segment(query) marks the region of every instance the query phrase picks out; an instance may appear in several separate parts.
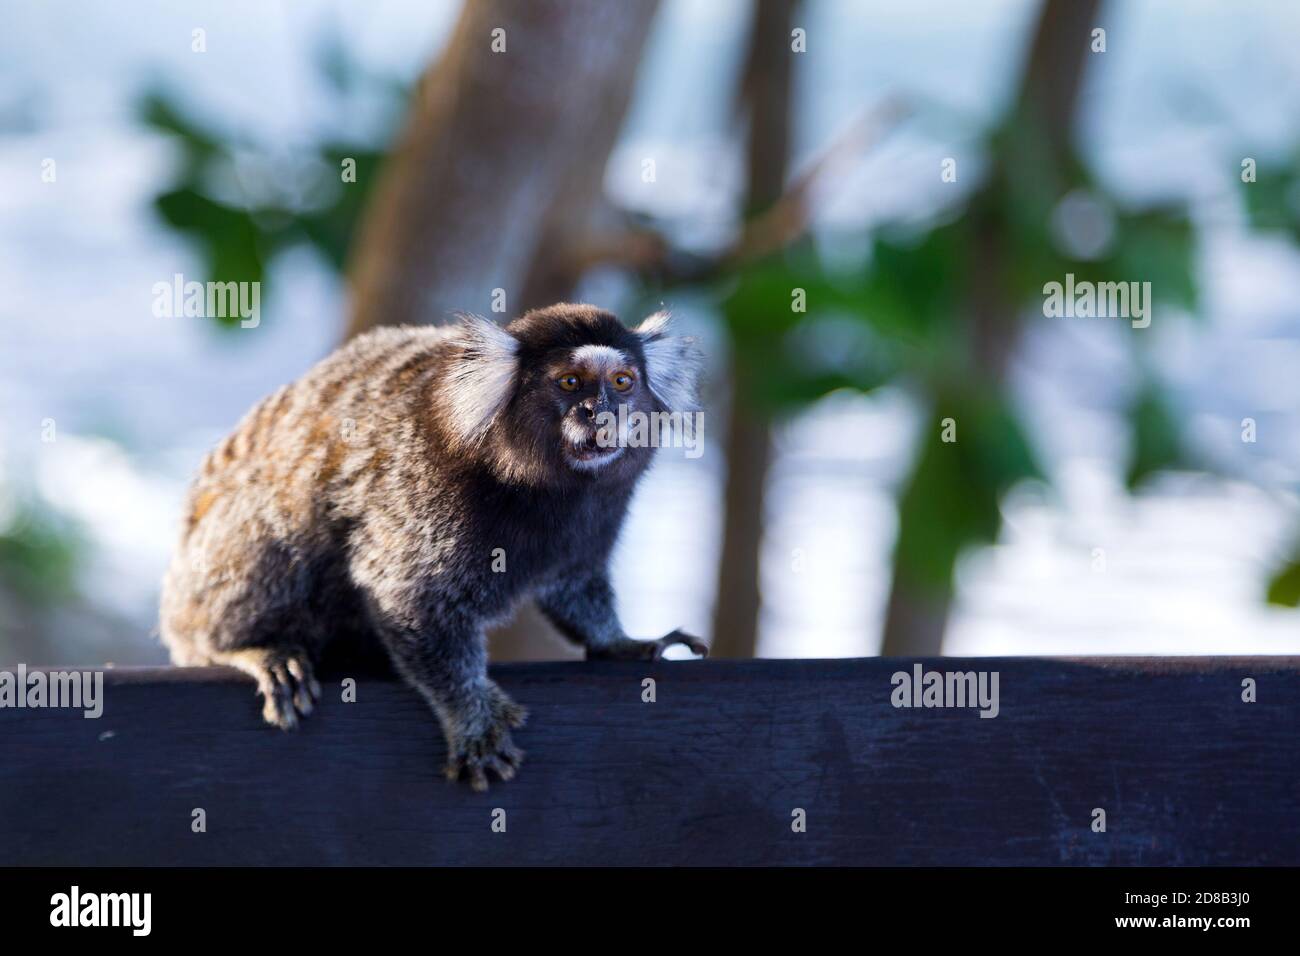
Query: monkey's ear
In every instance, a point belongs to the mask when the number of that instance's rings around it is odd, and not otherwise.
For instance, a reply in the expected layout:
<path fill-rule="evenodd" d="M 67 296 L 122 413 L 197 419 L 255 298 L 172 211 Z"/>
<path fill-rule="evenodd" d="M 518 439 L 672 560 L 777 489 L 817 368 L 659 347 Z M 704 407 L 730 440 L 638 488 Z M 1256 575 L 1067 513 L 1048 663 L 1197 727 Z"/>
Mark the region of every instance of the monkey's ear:
<path fill-rule="evenodd" d="M 479 439 L 509 400 L 518 370 L 518 341 L 500 326 L 488 319 L 471 315 L 462 315 L 458 326 L 452 328 L 451 339 L 454 351 L 441 389 L 444 396 L 452 430 L 464 441 L 473 442 Z"/>
<path fill-rule="evenodd" d="M 669 412 L 686 412 L 697 408 L 697 381 L 701 363 L 700 354 L 693 338 L 673 335 L 671 331 L 671 313 L 667 310 L 662 310 L 649 316 L 634 330 L 640 338 L 645 358 L 647 379 L 650 388 Z"/>

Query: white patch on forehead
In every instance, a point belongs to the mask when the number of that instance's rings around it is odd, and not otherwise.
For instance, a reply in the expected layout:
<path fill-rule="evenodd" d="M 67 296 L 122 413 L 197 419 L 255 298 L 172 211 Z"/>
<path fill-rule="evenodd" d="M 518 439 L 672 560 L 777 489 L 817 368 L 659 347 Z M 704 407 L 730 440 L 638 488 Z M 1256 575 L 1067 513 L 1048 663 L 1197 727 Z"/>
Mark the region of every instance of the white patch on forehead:
<path fill-rule="evenodd" d="M 625 353 L 610 346 L 589 344 L 574 349 L 571 356 L 573 362 L 577 365 L 588 365 L 603 371 L 607 371 L 627 366 L 631 363 Z"/>

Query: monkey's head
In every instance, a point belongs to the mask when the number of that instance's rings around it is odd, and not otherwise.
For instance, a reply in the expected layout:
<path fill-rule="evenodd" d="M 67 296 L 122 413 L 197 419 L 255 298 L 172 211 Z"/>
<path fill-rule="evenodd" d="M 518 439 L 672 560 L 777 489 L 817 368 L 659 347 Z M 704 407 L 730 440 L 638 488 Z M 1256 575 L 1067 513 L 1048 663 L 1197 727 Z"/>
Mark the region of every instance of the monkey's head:
<path fill-rule="evenodd" d="M 698 361 L 693 339 L 672 335 L 667 311 L 654 314 L 631 330 L 609 313 L 589 305 L 559 304 L 527 313 L 504 328 L 478 317 L 466 317 L 453 335 L 457 346 L 442 384 L 445 412 L 458 445 L 469 452 L 482 455 L 502 478 L 534 484 L 566 484 L 599 481 L 619 482 L 638 476 L 650 462 L 666 414 L 694 411 Z"/>

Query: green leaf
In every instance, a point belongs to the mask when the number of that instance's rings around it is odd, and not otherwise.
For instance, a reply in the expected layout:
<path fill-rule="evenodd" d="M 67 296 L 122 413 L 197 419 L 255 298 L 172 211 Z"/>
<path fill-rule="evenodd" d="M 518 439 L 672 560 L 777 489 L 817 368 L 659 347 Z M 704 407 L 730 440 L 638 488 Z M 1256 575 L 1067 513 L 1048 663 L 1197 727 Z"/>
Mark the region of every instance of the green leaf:
<path fill-rule="evenodd" d="M 1241 184 L 1247 215 L 1252 227 L 1262 230 L 1282 230 L 1290 232 L 1293 239 L 1300 241 L 1300 209 L 1297 204 L 1300 199 L 1300 158 L 1295 165 L 1288 167 L 1279 165 L 1259 166 L 1256 171 L 1256 182 Z"/>
<path fill-rule="evenodd" d="M 958 320 L 963 310 L 959 298 L 969 278 L 971 255 L 969 231 L 963 221 L 938 226 L 922 236 L 908 240 L 897 236 L 878 237 L 873 245 L 872 258 L 858 308 L 863 317 L 884 335 L 896 337 L 927 349 L 943 351 L 954 344 Z"/>
<path fill-rule="evenodd" d="M 148 125 L 157 130 L 178 138 L 186 150 L 189 166 L 198 167 L 208 160 L 224 152 L 227 147 L 218 135 L 189 119 L 171 100 L 158 93 L 149 93 L 143 99 L 139 107 L 140 118 Z"/>
<path fill-rule="evenodd" d="M 34 501 L 23 501 L 9 527 L 0 534 L 0 577 L 19 595 L 36 604 L 54 604 L 67 600 L 75 594 L 79 556 L 84 543 L 81 533 L 75 524 Z"/>
<path fill-rule="evenodd" d="M 345 157 L 356 162 L 356 182 L 341 183 L 339 188 L 313 193 L 329 205 L 301 211 L 293 199 L 249 201 L 242 206 L 212 198 L 204 188 L 224 164 L 230 164 L 233 143 L 188 117 L 184 111 L 162 95 L 151 94 L 141 102 L 140 113 L 146 123 L 177 138 L 185 147 L 184 163 L 170 186 L 154 200 L 154 206 L 166 224 L 194 244 L 203 258 L 207 281 L 264 282 L 270 260 L 293 243 L 306 243 L 319 250 L 333 269 L 343 271 L 357 225 L 386 155 L 381 145 L 333 141 L 304 151 L 282 167 L 319 172 L 323 163 L 330 175 L 339 176 Z M 341 59 L 341 49 L 324 49 L 321 62 L 336 82 L 348 81 L 349 66 Z M 240 317 L 234 316 L 216 320 L 224 326 L 237 325 Z M 300 188 L 308 189 L 311 183 L 298 183 Z"/>
<path fill-rule="evenodd" d="M 911 585 L 935 594 L 949 591 L 956 561 L 964 547 L 995 541 L 1001 522 L 999 503 L 1005 492 L 1022 479 L 1046 479 L 1036 461 L 1025 432 L 1004 398 L 998 395 L 963 394 L 955 390 L 944 396 L 926 427 L 917 462 L 900 499 L 900 521 L 895 563 L 898 573 Z M 945 441 L 945 430 L 952 430 L 953 441 Z"/>
<path fill-rule="evenodd" d="M 1195 271 L 1195 237 L 1192 225 L 1185 215 L 1175 211 L 1158 209 L 1120 215 L 1117 221 L 1117 235 L 1114 254 L 1103 264 L 1110 280 L 1151 282 L 1151 295 L 1155 301 L 1173 304 L 1194 312 L 1198 299 Z"/>
<path fill-rule="evenodd" d="M 848 335 L 860 347 L 833 355 L 817 347 L 822 333 L 834 338 L 836 319 L 857 320 L 861 313 L 861 281 L 830 276 L 806 250 L 796 250 L 786 255 L 771 257 L 748 266 L 733 276 L 720 304 L 733 344 L 734 354 L 746 400 L 770 414 L 791 408 L 805 406 L 830 392 L 844 387 L 871 390 L 896 374 L 897 365 L 886 343 L 869 342 L 872 330 L 862 325 L 862 335 Z M 794 311 L 796 291 L 801 295 L 805 311 Z M 839 339 L 845 339 L 845 328 L 838 329 Z"/>
<path fill-rule="evenodd" d="M 206 280 L 220 282 L 263 282 L 268 257 L 287 240 L 283 229 L 267 229 L 249 211 L 228 206 L 210 199 L 191 189 L 183 188 L 159 196 L 155 201 L 155 207 L 169 225 L 195 242 L 204 258 Z M 233 327 L 240 323 L 240 315 L 213 317 L 220 326 Z"/>
<path fill-rule="evenodd" d="M 1161 390 L 1152 382 L 1148 381 L 1139 392 L 1128 413 L 1131 432 L 1131 448 L 1130 461 L 1126 476 L 1126 485 L 1132 491 L 1156 472 L 1191 467 L 1178 422 Z"/>
<path fill-rule="evenodd" d="M 1267 601 L 1271 604 L 1293 608 L 1300 606 L 1300 555 L 1288 562 L 1275 573 L 1268 586 L 1267 593 Z"/>
<path fill-rule="evenodd" d="M 342 184 L 338 197 L 334 203 L 325 209 L 298 216 L 298 223 L 306 239 L 323 254 L 336 271 L 342 272 L 345 267 L 351 242 L 357 231 L 357 226 L 386 155 L 379 150 L 335 145 L 325 150 L 322 158 L 337 175 L 345 158 L 353 159 L 356 164 L 356 181 Z"/>

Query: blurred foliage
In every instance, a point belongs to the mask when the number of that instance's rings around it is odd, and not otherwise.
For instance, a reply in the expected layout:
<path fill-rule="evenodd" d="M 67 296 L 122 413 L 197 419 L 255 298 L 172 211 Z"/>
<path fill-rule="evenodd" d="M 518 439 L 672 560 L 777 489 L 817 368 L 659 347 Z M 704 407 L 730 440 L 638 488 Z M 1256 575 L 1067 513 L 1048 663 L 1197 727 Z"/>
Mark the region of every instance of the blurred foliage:
<path fill-rule="evenodd" d="M 1241 182 L 1243 200 L 1250 223 L 1255 228 L 1268 232 L 1279 231 L 1287 235 L 1294 241 L 1300 242 L 1300 149 L 1298 147 L 1289 163 L 1264 164 L 1257 167 L 1255 182 Z M 1294 556 L 1282 564 L 1273 574 L 1267 586 L 1266 596 L 1269 603 L 1291 607 L 1300 606 L 1300 542 L 1296 543 Z"/>
<path fill-rule="evenodd" d="M 14 503 L 14 510 L 5 527 L 0 530 L 0 579 L 14 595 L 32 605 L 55 605 L 75 596 L 79 558 L 84 546 L 83 536 L 73 522 L 54 512 L 38 500 L 23 498 Z"/>
<path fill-rule="evenodd" d="M 266 294 L 273 292 L 266 284 L 269 263 L 287 248 L 304 245 L 317 250 L 337 273 L 343 270 L 355 228 L 393 134 L 392 123 L 369 137 L 322 135 L 317 142 L 289 150 L 238 142 L 204 123 L 164 95 L 154 92 L 143 97 L 139 112 L 144 124 L 174 139 L 180 145 L 180 161 L 174 178 L 154 200 L 154 207 L 166 224 L 192 242 L 202 255 L 206 281 L 262 282 Z M 353 99 L 359 87 L 374 100 L 386 101 L 388 115 L 399 116 L 408 93 L 396 82 L 367 75 L 347 59 L 340 44 L 327 39 L 317 65 L 343 105 Z M 344 161 L 355 162 L 355 179 L 343 180 Z M 213 319 L 221 326 L 237 327 L 239 315 Z"/>
<path fill-rule="evenodd" d="M 1059 156 L 1035 124 L 1018 112 L 986 137 L 988 179 L 957 204 L 932 211 L 929 221 L 893 223 L 872 235 L 866 260 L 856 269 L 830 265 L 809 241 L 737 269 L 708 285 L 728 330 L 747 399 L 773 416 L 797 410 L 840 388 L 870 391 L 886 383 L 906 383 L 926 404 L 928 420 L 912 471 L 901 492 L 898 570 L 929 589 L 947 588 L 961 549 L 994 540 L 1000 525 L 998 502 L 1012 484 L 1023 479 L 1045 479 L 1031 432 L 1018 418 L 1004 383 L 978 362 L 972 293 L 990 295 L 1005 314 L 1008 347 L 1024 322 L 1043 319 L 1044 285 L 1073 273 L 1077 282 L 1148 281 L 1159 305 L 1196 312 L 1195 235 L 1184 208 L 1128 208 L 1073 155 Z M 360 140 L 327 136 L 288 155 L 233 142 L 154 94 L 141 105 L 144 122 L 181 143 L 178 175 L 154 201 L 161 218 L 202 250 L 208 280 L 263 280 L 272 259 L 289 246 L 307 244 L 339 271 L 392 131 Z M 1130 489 L 1161 469 L 1188 466 L 1187 443 L 1171 400 L 1144 362 L 1142 377 L 1127 413 L 1132 451 L 1124 473 Z M 363 75 L 336 40 L 323 45 L 319 68 L 345 104 L 364 86 L 400 105 L 409 95 L 397 84 Z M 1288 177 L 1262 175 L 1247 191 L 1254 221 L 1296 229 L 1295 205 L 1280 198 L 1297 195 L 1295 170 Z M 1084 253 L 1062 241 L 1057 213 L 1065 196 L 1082 197 L 1104 222 L 1104 243 Z M 356 183 L 340 184 L 340 164 L 346 156 L 357 160 Z M 957 421 L 958 442 L 942 442 L 940 423 L 947 417 Z M 802 290 L 807 311 L 793 308 L 795 290 Z M 989 237 L 995 237 L 1000 255 L 988 260 Z M 1290 217 L 1276 223 L 1278 210 L 1290 210 Z"/>
<path fill-rule="evenodd" d="M 888 343 L 861 320 L 861 293 L 850 276 L 835 277 L 825 271 L 809 245 L 801 245 L 784 255 L 770 257 L 746 266 L 725 280 L 720 299 L 721 315 L 744 367 L 762 371 L 747 378 L 749 401 L 773 414 L 804 406 L 837 389 L 848 387 L 868 391 L 890 380 L 900 369 Z M 811 312 L 793 307 L 796 294 L 818 304 Z M 790 308 L 772 309 L 772 302 L 792 303 Z"/>
<path fill-rule="evenodd" d="M 1282 565 L 1280 570 L 1276 572 L 1269 584 L 1267 592 L 1267 599 L 1269 603 L 1293 608 L 1300 605 L 1300 553 Z"/>
<path fill-rule="evenodd" d="M 1019 419 L 1002 377 L 985 367 L 979 335 L 994 336 L 998 348 L 1012 348 L 1023 323 L 1044 319 L 1045 283 L 1064 281 L 1068 272 L 1079 282 L 1148 282 L 1161 314 L 1167 305 L 1193 313 L 1197 303 L 1194 230 L 1184 208 L 1127 208 L 1071 154 L 1058 161 L 1041 130 L 1018 113 L 987 137 L 989 178 L 958 204 L 933 211 L 928 222 L 891 223 L 872 235 L 867 260 L 857 269 L 833 269 L 810 242 L 746 267 L 715 286 L 750 401 L 774 414 L 800 409 L 838 387 L 870 390 L 890 381 L 908 384 L 928 409 L 912 472 L 901 491 L 896 572 L 933 593 L 947 591 L 961 549 L 995 540 L 1000 526 L 999 500 L 1016 481 L 1045 478 L 1030 430 Z M 1127 413 L 1132 449 L 1125 476 L 1132 488 L 1157 470 L 1188 465 L 1179 419 L 1162 387 L 1140 360 L 1142 379 Z M 1064 197 L 1078 197 L 1103 225 L 1101 242 L 1084 254 L 1062 239 L 1057 212 Z M 944 419 L 955 420 L 957 441 L 942 441 Z M 807 313 L 791 308 L 795 289 L 806 296 Z M 988 313 L 978 319 L 997 328 L 976 328 L 979 308 Z"/>
<path fill-rule="evenodd" d="M 1284 231 L 1294 240 L 1300 241 L 1300 148 L 1288 163 L 1271 163 L 1257 166 L 1254 183 L 1241 181 L 1242 196 L 1248 218 L 1254 228 L 1267 231 Z"/>
<path fill-rule="evenodd" d="M 1178 420 L 1161 389 L 1148 379 L 1140 390 L 1136 400 L 1129 408 L 1129 420 L 1132 448 L 1130 460 L 1126 475 L 1126 485 L 1130 490 L 1135 489 L 1157 472 L 1191 467 L 1192 463 L 1185 451 Z"/>
<path fill-rule="evenodd" d="M 971 545 L 993 543 L 1001 526 L 999 504 L 1003 495 L 1017 482 L 1027 479 L 1045 480 L 1026 434 L 1004 397 L 996 393 L 964 394 L 960 386 L 944 389 L 926 426 L 912 476 L 900 500 L 896 571 L 912 586 L 940 596 L 948 591 L 960 551 Z"/>

